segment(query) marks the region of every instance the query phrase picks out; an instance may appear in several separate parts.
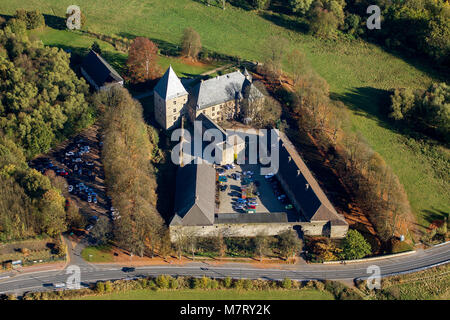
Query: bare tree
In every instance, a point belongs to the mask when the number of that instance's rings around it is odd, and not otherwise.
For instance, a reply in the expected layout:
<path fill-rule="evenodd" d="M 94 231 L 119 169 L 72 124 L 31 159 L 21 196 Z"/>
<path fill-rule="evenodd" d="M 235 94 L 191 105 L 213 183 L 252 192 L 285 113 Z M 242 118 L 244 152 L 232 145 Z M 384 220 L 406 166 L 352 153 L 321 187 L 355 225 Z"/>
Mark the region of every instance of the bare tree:
<path fill-rule="evenodd" d="M 190 27 L 185 29 L 183 34 L 182 41 L 182 53 L 186 56 L 196 59 L 202 48 L 201 40 L 200 35 L 192 28 Z"/>

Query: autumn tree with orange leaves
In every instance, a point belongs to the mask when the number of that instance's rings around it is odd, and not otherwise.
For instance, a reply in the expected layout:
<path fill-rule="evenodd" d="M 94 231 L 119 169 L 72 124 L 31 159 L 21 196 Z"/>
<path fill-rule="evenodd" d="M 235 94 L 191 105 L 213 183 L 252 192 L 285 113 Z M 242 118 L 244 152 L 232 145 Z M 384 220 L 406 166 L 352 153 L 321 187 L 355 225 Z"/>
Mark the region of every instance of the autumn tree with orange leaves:
<path fill-rule="evenodd" d="M 158 55 L 157 57 L 158 48 L 155 43 L 144 37 L 137 37 L 132 43 L 128 53 L 127 68 L 128 66 L 128 76 L 129 80 L 133 83 L 139 83 L 144 82 L 148 80 L 153 80 L 161 76 L 161 70 L 158 64 Z"/>

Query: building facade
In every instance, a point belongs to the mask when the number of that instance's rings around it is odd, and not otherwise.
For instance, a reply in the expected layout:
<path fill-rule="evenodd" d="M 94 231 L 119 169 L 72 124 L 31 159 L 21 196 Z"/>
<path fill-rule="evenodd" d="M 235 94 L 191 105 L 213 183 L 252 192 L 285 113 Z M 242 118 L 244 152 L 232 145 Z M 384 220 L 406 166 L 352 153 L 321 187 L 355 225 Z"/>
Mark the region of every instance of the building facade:
<path fill-rule="evenodd" d="M 155 117 L 158 123 L 165 129 L 172 129 L 179 126 L 182 115 L 187 114 L 192 122 L 201 114 L 205 115 L 215 121 L 220 121 L 236 118 L 241 112 L 240 108 L 242 100 L 246 98 L 246 93 L 251 93 L 251 99 L 264 99 L 264 95 L 253 85 L 251 76 L 246 69 L 244 73 L 237 71 L 227 74 L 206 80 L 194 81 L 190 79 L 183 84 L 170 66 L 166 72 L 155 87 L 154 92 Z"/>
<path fill-rule="evenodd" d="M 180 123 L 182 115 L 186 113 L 186 108 L 188 100 L 188 93 L 187 91 L 175 73 L 171 65 L 155 87 L 154 92 L 154 112 L 156 121 L 166 130 L 176 128 Z"/>

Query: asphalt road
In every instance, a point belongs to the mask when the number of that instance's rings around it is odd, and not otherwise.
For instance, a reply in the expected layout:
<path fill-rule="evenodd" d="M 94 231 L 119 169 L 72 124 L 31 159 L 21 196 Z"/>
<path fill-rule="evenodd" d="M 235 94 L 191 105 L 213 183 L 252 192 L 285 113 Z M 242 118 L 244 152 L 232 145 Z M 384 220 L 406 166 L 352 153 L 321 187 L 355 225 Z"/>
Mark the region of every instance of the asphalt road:
<path fill-rule="evenodd" d="M 294 280 L 314 280 L 318 279 L 341 280 L 349 280 L 371 276 L 367 271 L 367 266 L 374 265 L 380 267 L 381 277 L 398 273 L 413 272 L 429 267 L 450 262 L 450 243 L 421 251 L 408 255 L 363 263 L 330 265 L 318 264 L 294 265 L 285 266 L 281 269 L 261 269 L 242 264 L 228 264 L 219 267 L 209 265 L 205 263 L 194 263 L 184 266 L 169 266 L 171 265 L 140 267 L 131 272 L 124 272 L 118 265 L 98 265 L 84 264 L 80 266 L 81 272 L 81 285 L 86 286 L 91 283 L 101 280 L 129 279 L 144 276 L 156 276 L 162 274 L 169 274 L 175 276 L 193 276 L 200 277 L 204 275 L 220 279 L 225 277 L 274 280 L 280 280 L 287 277 Z M 0 274 L 0 293 L 14 293 L 19 294 L 28 291 L 53 290 L 52 283 L 66 283 L 68 276 L 66 270 L 59 270 L 20 274 L 8 278 L 5 274 Z"/>

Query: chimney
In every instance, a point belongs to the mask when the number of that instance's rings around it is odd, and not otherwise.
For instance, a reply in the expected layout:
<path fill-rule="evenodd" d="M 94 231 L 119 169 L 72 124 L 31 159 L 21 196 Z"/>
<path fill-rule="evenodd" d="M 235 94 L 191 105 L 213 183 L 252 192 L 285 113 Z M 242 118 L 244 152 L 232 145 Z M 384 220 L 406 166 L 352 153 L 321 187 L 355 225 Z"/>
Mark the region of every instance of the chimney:
<path fill-rule="evenodd" d="M 288 156 L 288 161 L 289 163 L 292 159 L 292 157 L 290 156 Z"/>
<path fill-rule="evenodd" d="M 299 169 L 297 169 L 297 176 L 300 176 L 301 172 L 301 170 Z"/>
<path fill-rule="evenodd" d="M 305 191 L 306 190 L 308 190 L 310 186 L 307 182 L 306 187 Z"/>

